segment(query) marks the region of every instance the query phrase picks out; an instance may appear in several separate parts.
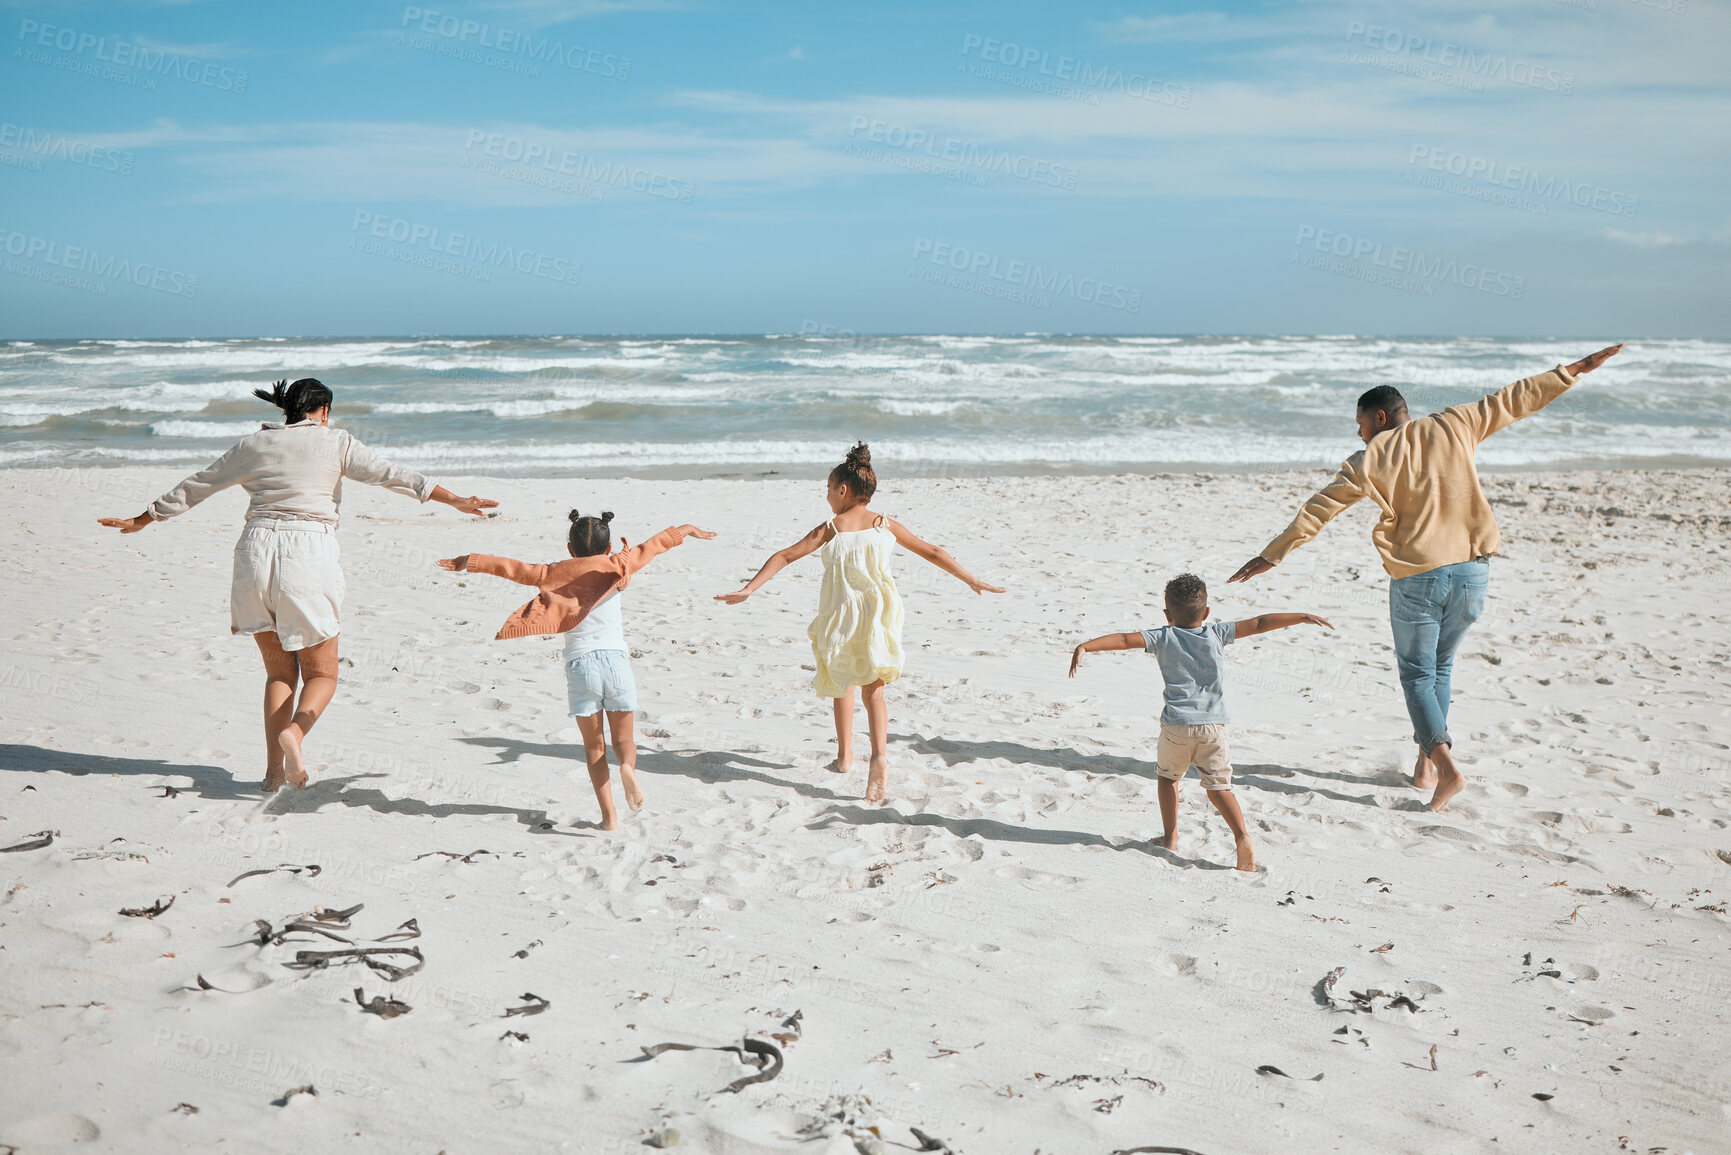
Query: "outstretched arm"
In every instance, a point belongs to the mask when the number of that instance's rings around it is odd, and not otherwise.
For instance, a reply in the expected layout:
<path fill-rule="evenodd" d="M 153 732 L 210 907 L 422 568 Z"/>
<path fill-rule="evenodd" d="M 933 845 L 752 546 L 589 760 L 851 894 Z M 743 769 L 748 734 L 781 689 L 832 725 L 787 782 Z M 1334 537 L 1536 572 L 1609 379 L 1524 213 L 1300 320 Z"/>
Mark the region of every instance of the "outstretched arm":
<path fill-rule="evenodd" d="M 829 525 L 825 523 L 816 527 L 795 544 L 773 554 L 752 579 L 738 591 L 728 594 L 716 595 L 715 599 L 730 605 L 740 604 L 787 565 L 808 555 L 823 545 L 831 532 Z"/>
<path fill-rule="evenodd" d="M 1571 387 L 1582 373 L 1590 372 L 1619 351 L 1622 346 L 1618 345 L 1600 350 L 1570 365 L 1515 382 L 1472 403 L 1448 407 L 1439 417 L 1476 443 L 1512 424 L 1541 410 Z"/>
<path fill-rule="evenodd" d="M 543 564 L 531 564 L 507 558 L 480 554 L 468 554 L 436 561 L 439 567 L 448 571 L 482 573 L 501 577 L 520 584 L 540 587 L 545 583 L 550 566 Z"/>
<path fill-rule="evenodd" d="M 1227 582 L 1241 582 L 1272 569 L 1294 549 L 1315 537 L 1327 523 L 1344 510 L 1364 497 L 1365 491 L 1360 481 L 1359 469 L 1364 455 L 1361 451 L 1344 462 L 1330 483 L 1306 501 L 1288 527 L 1255 557 L 1239 568 Z"/>
<path fill-rule="evenodd" d="M 1333 630 L 1332 624 L 1319 616 L 1306 613 L 1273 613 L 1236 621 L 1234 625 L 1235 638 L 1241 638 L 1301 624 L 1315 624 Z"/>
<path fill-rule="evenodd" d="M 634 574 L 648 564 L 653 558 L 682 543 L 687 536 L 703 539 L 712 539 L 717 535 L 689 524 L 669 528 L 633 547 L 621 537 L 620 550 L 627 576 Z"/>
<path fill-rule="evenodd" d="M 1146 644 L 1144 636 L 1138 632 L 1103 635 L 1079 644 L 1073 651 L 1069 672 L 1069 676 L 1073 678 L 1079 667 L 1083 653 L 1121 650 L 1144 649 Z"/>
<path fill-rule="evenodd" d="M 99 525 L 118 529 L 124 534 L 136 533 L 157 520 L 163 520 L 185 512 L 214 494 L 243 480 L 244 469 L 234 447 L 209 466 L 188 478 L 159 498 L 141 514 L 131 518 L 100 518 Z"/>
<path fill-rule="evenodd" d="M 483 510 L 498 507 L 499 501 L 480 498 L 476 496 L 461 497 L 441 486 L 434 485 L 428 499 L 445 504 L 461 512 L 484 517 Z"/>
<path fill-rule="evenodd" d="M 885 525 L 894 535 L 898 543 L 916 555 L 956 577 L 977 594 L 985 592 L 1004 593 L 1004 589 L 990 585 L 976 578 L 964 568 L 943 548 L 929 544 L 916 536 L 895 520 L 886 518 Z"/>

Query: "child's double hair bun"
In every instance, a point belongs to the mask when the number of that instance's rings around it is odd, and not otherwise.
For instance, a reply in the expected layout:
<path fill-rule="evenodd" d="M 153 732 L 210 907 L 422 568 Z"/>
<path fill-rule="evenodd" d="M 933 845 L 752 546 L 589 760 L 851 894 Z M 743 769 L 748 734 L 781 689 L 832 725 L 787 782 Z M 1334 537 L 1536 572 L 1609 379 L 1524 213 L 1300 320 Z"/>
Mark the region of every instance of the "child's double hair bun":
<path fill-rule="evenodd" d="M 569 510 L 568 520 L 573 523 L 579 522 L 583 517 L 592 515 L 583 515 L 576 509 Z M 606 511 L 599 515 L 598 520 L 605 525 L 611 522 L 614 517 L 614 513 L 610 511 Z"/>

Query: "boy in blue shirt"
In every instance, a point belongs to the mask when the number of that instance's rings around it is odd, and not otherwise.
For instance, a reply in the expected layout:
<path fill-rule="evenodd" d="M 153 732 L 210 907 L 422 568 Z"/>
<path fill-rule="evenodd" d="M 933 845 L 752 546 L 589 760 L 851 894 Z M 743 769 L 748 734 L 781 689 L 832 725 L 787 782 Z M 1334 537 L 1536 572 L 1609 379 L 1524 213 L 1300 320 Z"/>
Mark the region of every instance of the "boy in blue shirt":
<path fill-rule="evenodd" d="M 1164 830 L 1161 847 L 1175 850 L 1178 781 L 1194 764 L 1209 798 L 1229 826 L 1236 843 L 1237 870 L 1255 871 L 1253 850 L 1241 811 L 1231 791 L 1231 774 L 1222 681 L 1223 648 L 1237 639 L 1305 623 L 1334 628 L 1327 620 L 1307 613 L 1275 613 L 1239 621 L 1206 623 L 1209 613 L 1206 586 L 1198 576 L 1186 573 L 1167 583 L 1164 593 L 1167 626 L 1138 632 L 1102 635 L 1075 647 L 1069 673 L 1074 678 L 1084 652 L 1143 649 L 1157 657 L 1165 683 L 1158 751 L 1158 794 Z"/>

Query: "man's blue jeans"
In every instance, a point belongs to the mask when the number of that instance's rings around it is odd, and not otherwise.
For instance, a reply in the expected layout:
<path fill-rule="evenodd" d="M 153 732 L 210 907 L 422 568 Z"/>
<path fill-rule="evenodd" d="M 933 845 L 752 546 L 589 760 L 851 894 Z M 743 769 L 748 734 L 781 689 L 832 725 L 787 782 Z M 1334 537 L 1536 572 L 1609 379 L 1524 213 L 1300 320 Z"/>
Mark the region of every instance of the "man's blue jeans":
<path fill-rule="evenodd" d="M 1438 744 L 1453 744 L 1448 729 L 1452 666 L 1467 629 L 1484 612 L 1489 572 L 1487 560 L 1451 564 L 1417 575 L 1392 580 L 1390 587 L 1390 614 L 1398 671 L 1416 742 L 1426 755 Z"/>

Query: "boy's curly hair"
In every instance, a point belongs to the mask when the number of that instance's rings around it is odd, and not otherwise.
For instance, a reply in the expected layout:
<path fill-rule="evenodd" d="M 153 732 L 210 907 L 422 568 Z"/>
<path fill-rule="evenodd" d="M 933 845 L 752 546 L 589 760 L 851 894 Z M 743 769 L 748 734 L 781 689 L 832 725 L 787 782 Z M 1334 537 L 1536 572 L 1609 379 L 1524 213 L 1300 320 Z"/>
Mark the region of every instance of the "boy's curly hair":
<path fill-rule="evenodd" d="M 1194 617 L 1207 607 L 1207 588 L 1202 579 L 1193 573 L 1184 573 L 1168 582 L 1164 590 L 1165 608 L 1177 616 Z"/>

